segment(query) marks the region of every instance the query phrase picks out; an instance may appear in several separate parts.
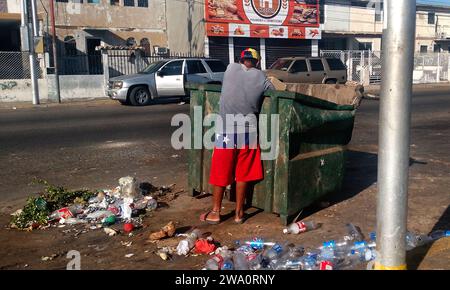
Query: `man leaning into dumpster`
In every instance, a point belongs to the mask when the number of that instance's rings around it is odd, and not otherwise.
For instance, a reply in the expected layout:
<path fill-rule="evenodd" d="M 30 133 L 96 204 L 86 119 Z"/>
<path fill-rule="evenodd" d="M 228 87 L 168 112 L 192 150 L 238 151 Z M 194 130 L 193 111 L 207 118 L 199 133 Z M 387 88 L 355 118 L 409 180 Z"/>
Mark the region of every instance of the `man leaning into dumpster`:
<path fill-rule="evenodd" d="M 230 64 L 225 72 L 220 99 L 220 116 L 223 122 L 220 122 L 219 130 L 217 130 L 215 147 L 213 152 L 209 183 L 213 185 L 213 206 L 211 210 L 201 215 L 199 220 L 212 224 L 219 224 L 221 220 L 220 211 L 224 192 L 227 186 L 236 182 L 236 205 L 234 222 L 241 224 L 245 221 L 244 206 L 246 196 L 254 183 L 263 180 L 263 172 L 260 147 L 258 141 L 258 116 L 260 112 L 265 90 L 274 89 L 272 84 L 261 70 L 257 69 L 260 59 L 258 52 L 251 48 L 242 51 L 239 64 L 235 63 Z"/>

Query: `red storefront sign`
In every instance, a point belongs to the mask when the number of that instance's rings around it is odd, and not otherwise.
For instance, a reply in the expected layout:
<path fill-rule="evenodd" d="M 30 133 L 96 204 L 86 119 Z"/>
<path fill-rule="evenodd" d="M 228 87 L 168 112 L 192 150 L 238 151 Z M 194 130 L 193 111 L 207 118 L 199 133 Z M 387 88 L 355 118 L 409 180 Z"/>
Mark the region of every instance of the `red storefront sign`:
<path fill-rule="evenodd" d="M 205 8 L 206 28 L 208 36 L 271 38 L 317 39 L 321 39 L 321 34 L 319 16 L 319 0 L 205 0 Z"/>

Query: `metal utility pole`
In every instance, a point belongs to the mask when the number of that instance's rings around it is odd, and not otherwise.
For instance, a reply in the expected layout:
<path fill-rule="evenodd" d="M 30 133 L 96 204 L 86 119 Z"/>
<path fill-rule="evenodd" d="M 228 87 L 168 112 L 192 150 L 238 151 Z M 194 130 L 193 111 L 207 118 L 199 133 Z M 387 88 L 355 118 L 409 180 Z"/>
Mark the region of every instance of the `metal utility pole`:
<path fill-rule="evenodd" d="M 56 98 L 59 104 L 60 102 L 61 104 L 60 89 L 59 77 L 58 68 L 57 57 L 56 32 L 55 19 L 54 4 L 54 0 L 49 0 L 50 10 L 50 14 L 52 26 L 52 45 L 53 51 L 54 71 L 55 84 Z"/>
<path fill-rule="evenodd" d="M 31 13 L 32 23 L 31 28 L 29 22 L 28 9 L 28 5 L 27 0 L 21 0 L 21 12 L 22 38 L 22 50 L 29 51 L 30 73 L 31 80 L 32 86 L 32 96 L 34 105 L 38 105 L 40 102 L 39 98 L 38 75 L 38 63 L 37 57 L 35 51 L 35 40 L 39 35 L 39 29 L 37 20 L 36 5 L 35 0 L 31 0 Z M 28 44 L 24 44 L 24 42 L 28 42 Z M 26 36 L 22 35 L 26 33 Z"/>
<path fill-rule="evenodd" d="M 375 268 L 379 270 L 406 270 L 406 238 L 409 166 L 411 109 L 412 85 L 412 77 L 414 57 L 416 17 L 416 0 L 396 0 L 388 2 L 388 29 L 384 31 L 383 65 L 380 101 L 378 183 L 377 220 L 377 239 L 378 255 Z"/>

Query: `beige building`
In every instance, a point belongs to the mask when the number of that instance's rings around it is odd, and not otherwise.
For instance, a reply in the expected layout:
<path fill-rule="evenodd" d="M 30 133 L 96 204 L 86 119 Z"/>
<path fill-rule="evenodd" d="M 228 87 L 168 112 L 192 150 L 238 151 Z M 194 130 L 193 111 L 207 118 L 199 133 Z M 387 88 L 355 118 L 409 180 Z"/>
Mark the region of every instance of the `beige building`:
<path fill-rule="evenodd" d="M 97 45 L 110 46 L 127 46 L 140 45 L 154 52 L 156 47 L 167 48 L 174 52 L 191 53 L 202 53 L 204 48 L 203 2 L 195 0 L 62 0 L 55 0 L 56 33 L 58 38 L 58 46 L 62 55 L 72 55 L 77 53 L 93 54 Z M 0 25 L 6 26 L 12 24 L 19 32 L 20 20 L 21 0 L 0 0 Z M 39 17 L 41 21 L 41 34 L 50 35 L 50 15 L 49 0 L 37 1 Z"/>
<path fill-rule="evenodd" d="M 450 7 L 445 7 L 422 5 L 418 7 L 417 15 L 416 38 L 416 51 L 425 52 L 450 52 Z"/>
<path fill-rule="evenodd" d="M 378 51 L 382 50 L 382 37 L 384 14 L 384 10 L 382 5 L 376 6 L 367 1 L 332 0 L 334 1 L 324 1 L 323 10 L 323 16 L 324 20 L 322 26 L 324 38 L 319 44 L 321 50 L 367 50 Z M 416 52 L 422 52 L 449 51 L 450 35 L 450 5 L 447 7 L 436 5 L 427 5 L 417 4 L 416 47 Z"/>

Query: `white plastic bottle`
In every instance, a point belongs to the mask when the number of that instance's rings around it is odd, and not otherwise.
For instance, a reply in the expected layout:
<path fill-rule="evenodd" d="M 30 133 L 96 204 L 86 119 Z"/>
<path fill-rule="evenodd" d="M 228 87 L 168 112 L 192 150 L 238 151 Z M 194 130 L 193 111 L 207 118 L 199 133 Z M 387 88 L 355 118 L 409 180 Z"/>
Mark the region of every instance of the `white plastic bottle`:
<path fill-rule="evenodd" d="M 285 229 L 283 231 L 284 234 L 298 234 L 314 230 L 320 227 L 320 225 L 312 221 L 308 221 L 310 222 L 299 222 L 293 223 L 290 225 Z"/>
<path fill-rule="evenodd" d="M 200 238 L 202 234 L 200 230 L 199 229 L 195 229 L 189 234 L 188 234 L 186 238 L 179 242 L 178 246 L 177 247 L 177 251 L 178 255 L 187 255 L 195 245 L 195 242 Z"/>

